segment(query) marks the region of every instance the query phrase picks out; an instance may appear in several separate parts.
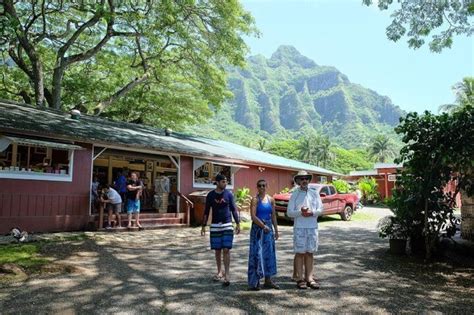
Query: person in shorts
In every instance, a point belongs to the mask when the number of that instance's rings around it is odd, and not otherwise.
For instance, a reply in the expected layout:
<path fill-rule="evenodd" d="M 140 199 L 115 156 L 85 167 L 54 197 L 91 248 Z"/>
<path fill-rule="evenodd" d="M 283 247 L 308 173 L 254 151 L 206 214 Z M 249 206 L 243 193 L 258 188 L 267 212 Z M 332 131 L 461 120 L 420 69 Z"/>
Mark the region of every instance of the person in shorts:
<path fill-rule="evenodd" d="M 221 174 L 217 174 L 215 178 L 216 189 L 209 192 L 206 198 L 205 212 L 203 217 L 201 235 L 204 236 L 209 215 L 212 208 L 212 220 L 210 228 L 210 248 L 215 251 L 215 256 L 217 268 L 217 273 L 214 277 L 214 281 L 224 280 L 223 285 L 226 287 L 230 285 L 230 251 L 233 245 L 234 231 L 232 220 L 232 216 L 236 224 L 236 234 L 240 234 L 240 224 L 238 211 L 232 192 L 226 189 L 227 181 L 227 177 Z M 222 271 L 221 260 L 223 254 L 224 264 L 224 272 Z"/>
<path fill-rule="evenodd" d="M 120 215 L 122 207 L 122 199 L 120 195 L 114 188 L 110 187 L 110 185 L 106 185 L 104 189 L 104 192 L 107 198 L 108 199 L 105 199 L 101 197 L 101 202 L 105 203 L 106 204 L 106 208 L 108 211 L 108 217 L 107 221 L 108 223 L 106 228 L 109 229 L 112 227 L 111 224 L 112 213 L 113 215 L 114 213 L 117 219 L 117 226 L 121 228 L 121 219 Z"/>
<path fill-rule="evenodd" d="M 295 183 L 299 185 L 293 192 L 289 201 L 287 212 L 288 216 L 294 218 L 293 235 L 293 241 L 295 256 L 295 272 L 298 289 L 319 289 L 319 284 L 313 275 L 314 261 L 314 254 L 318 248 L 318 226 L 317 217 L 322 214 L 323 206 L 319 193 L 314 190 L 309 189 L 308 185 L 312 178 L 312 175 L 305 171 L 300 171 L 294 178 Z"/>
<path fill-rule="evenodd" d="M 140 210 L 140 199 L 141 193 L 143 189 L 143 184 L 138 178 L 138 174 L 132 171 L 131 178 L 127 184 L 127 197 L 126 206 L 128 217 L 128 223 L 127 228 L 132 228 L 132 215 L 135 214 L 135 218 L 136 226 L 140 229 L 144 229 L 141 225 L 139 220 Z"/>

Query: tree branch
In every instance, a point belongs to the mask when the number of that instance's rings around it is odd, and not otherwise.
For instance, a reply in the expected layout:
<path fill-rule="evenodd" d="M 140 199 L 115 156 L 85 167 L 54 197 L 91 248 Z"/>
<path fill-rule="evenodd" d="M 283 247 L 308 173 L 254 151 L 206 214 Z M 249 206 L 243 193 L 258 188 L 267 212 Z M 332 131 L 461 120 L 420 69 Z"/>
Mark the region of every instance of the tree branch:
<path fill-rule="evenodd" d="M 128 83 L 112 95 L 107 99 L 103 101 L 102 101 L 95 107 L 94 112 L 95 115 L 98 115 L 105 109 L 113 103 L 125 95 L 138 85 L 146 81 L 149 77 L 150 76 L 150 72 L 146 72 L 140 77 L 138 77 Z"/>

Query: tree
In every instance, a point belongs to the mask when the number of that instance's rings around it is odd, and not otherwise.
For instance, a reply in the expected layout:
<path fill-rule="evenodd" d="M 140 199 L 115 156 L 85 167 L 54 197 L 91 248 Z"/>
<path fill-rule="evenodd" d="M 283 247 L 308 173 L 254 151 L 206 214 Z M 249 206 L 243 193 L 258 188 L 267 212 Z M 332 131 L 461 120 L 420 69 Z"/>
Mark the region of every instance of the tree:
<path fill-rule="evenodd" d="M 370 156 L 375 159 L 379 162 L 383 163 L 386 161 L 388 157 L 392 157 L 394 154 L 393 150 L 391 147 L 392 145 L 389 139 L 384 135 L 379 135 L 375 137 L 373 144 L 370 150 Z"/>
<path fill-rule="evenodd" d="M 30 103 L 33 99 L 36 105 L 65 110 L 75 107 L 100 114 L 133 121 L 171 126 L 178 130 L 180 121 L 194 122 L 202 119 L 210 114 L 209 103 L 216 108 L 230 95 L 226 88 L 224 65 L 230 64 L 239 66 L 243 64 L 247 48 L 241 36 L 256 34 L 253 19 L 236 0 L 226 1 L 213 0 L 191 1 L 117 1 L 109 0 L 72 2 L 45 0 L 20 1 L 4 0 L 0 6 L 0 51 L 5 62 L 1 66 L 2 70 L 1 95 Z"/>
<path fill-rule="evenodd" d="M 316 148 L 314 139 L 310 137 L 304 137 L 299 140 L 298 147 L 299 156 L 298 156 L 301 161 L 308 163 L 310 163 L 315 159 L 316 155 Z"/>
<path fill-rule="evenodd" d="M 371 162 L 367 150 L 357 149 L 348 150 L 338 147 L 334 147 L 330 149 L 335 158 L 329 161 L 329 167 L 330 169 L 343 174 L 348 174 L 350 171 L 357 170 L 369 169 L 373 167 L 373 162 Z"/>
<path fill-rule="evenodd" d="M 470 105 L 474 105 L 474 77 L 465 77 L 462 82 L 459 82 L 453 86 L 453 90 L 456 97 L 456 102 L 453 104 L 447 104 L 439 106 L 439 112 L 452 112 L 460 109 L 465 106 Z"/>
<path fill-rule="evenodd" d="M 397 217 L 410 228 L 412 238 L 423 237 L 425 242 L 426 258 L 430 259 L 439 238 L 441 230 L 446 223 L 454 220 L 453 211 L 457 194 L 462 190 L 471 197 L 474 193 L 473 163 L 474 149 L 474 107 L 469 104 L 452 114 L 444 113 L 436 116 L 426 111 L 422 116 L 415 113 L 410 113 L 404 118 L 396 129 L 397 133 L 402 134 L 405 145 L 400 152 L 400 158 L 396 161 L 405 165 L 399 180 L 397 178 L 397 186 L 392 207 Z M 445 192 L 444 188 L 449 182 L 454 183 L 456 188 L 451 192 Z"/>
<path fill-rule="evenodd" d="M 328 137 L 319 137 L 316 142 L 316 151 L 317 165 L 319 166 L 326 167 L 328 161 L 332 159 L 333 155 L 330 149 L 331 147 L 331 143 Z"/>
<path fill-rule="evenodd" d="M 434 1 L 418 0 L 399 0 L 395 2 L 401 6 L 390 15 L 393 19 L 391 24 L 386 29 L 387 38 L 395 42 L 404 36 L 408 36 L 408 44 L 410 48 L 416 49 L 420 47 L 425 43 L 425 39 L 435 30 L 439 30 L 439 33 L 433 35 L 429 44 L 431 51 L 436 52 L 441 52 L 443 48 L 451 47 L 454 36 L 463 34 L 470 37 L 474 32 L 474 27 L 471 19 L 474 13 L 474 3 L 470 0 L 438 0 Z M 380 10 L 388 10 L 393 4 L 394 0 L 378 0 L 378 6 Z M 369 6 L 375 1 L 369 0 L 363 0 L 363 4 Z"/>
<path fill-rule="evenodd" d="M 290 139 L 285 139 L 287 140 L 274 141 L 269 144 L 267 148 L 267 152 L 284 157 L 291 159 L 295 159 L 295 160 L 299 159 L 299 152 L 298 150 L 299 146 L 299 142 L 298 140 Z"/>
<path fill-rule="evenodd" d="M 266 140 L 264 139 L 260 139 L 258 142 L 258 148 L 260 151 L 264 151 L 266 146 Z"/>

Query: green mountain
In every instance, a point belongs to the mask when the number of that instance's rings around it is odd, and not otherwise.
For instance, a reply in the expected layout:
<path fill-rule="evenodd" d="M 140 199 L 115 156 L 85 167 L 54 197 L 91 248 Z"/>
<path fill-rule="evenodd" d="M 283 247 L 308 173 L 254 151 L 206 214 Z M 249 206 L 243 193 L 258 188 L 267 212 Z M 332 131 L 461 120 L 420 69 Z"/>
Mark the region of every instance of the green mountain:
<path fill-rule="evenodd" d="M 348 77 L 333 67 L 318 65 L 312 60 L 302 55 L 292 46 L 280 46 L 270 59 L 260 55 L 249 57 L 246 68 L 228 68 L 228 86 L 234 95 L 207 124 L 188 128 L 187 132 L 243 143 L 254 142 L 256 148 L 258 139 L 264 138 L 270 141 L 285 138 L 296 138 L 313 131 L 328 136 L 332 142 L 347 149 L 367 147 L 372 144 L 372 139 L 378 134 L 385 134 L 399 143 L 393 128 L 404 113 L 399 107 L 394 105 L 388 97 L 380 95 L 374 91 L 349 81 Z"/>

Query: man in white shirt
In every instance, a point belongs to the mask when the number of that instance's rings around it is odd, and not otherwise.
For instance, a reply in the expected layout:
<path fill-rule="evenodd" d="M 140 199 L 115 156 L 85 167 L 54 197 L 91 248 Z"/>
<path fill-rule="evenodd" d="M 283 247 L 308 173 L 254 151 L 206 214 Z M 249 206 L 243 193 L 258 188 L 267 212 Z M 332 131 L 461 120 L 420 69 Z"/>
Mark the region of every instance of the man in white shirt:
<path fill-rule="evenodd" d="M 320 196 L 315 190 L 308 189 L 308 185 L 312 178 L 312 175 L 305 171 L 300 171 L 294 178 L 295 183 L 300 186 L 292 193 L 288 206 L 287 211 L 288 216 L 294 218 L 294 233 L 293 237 L 295 257 L 296 274 L 298 275 L 297 286 L 300 289 L 306 289 L 309 287 L 313 289 L 319 289 L 319 285 L 313 276 L 314 253 L 318 250 L 318 226 L 317 217 L 322 214 L 323 206 Z"/>
<path fill-rule="evenodd" d="M 107 186 L 103 189 L 107 197 L 107 199 L 103 199 L 101 196 L 101 202 L 105 203 L 107 205 L 108 213 L 108 224 L 106 228 L 109 229 L 111 228 L 111 221 L 112 213 L 115 213 L 117 220 L 118 227 L 121 227 L 121 219 L 120 215 L 122 206 L 122 199 L 119 193 L 109 185 L 105 185 Z"/>

